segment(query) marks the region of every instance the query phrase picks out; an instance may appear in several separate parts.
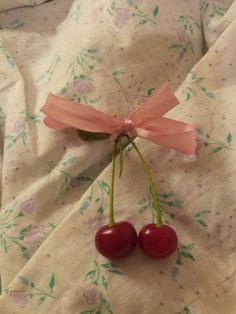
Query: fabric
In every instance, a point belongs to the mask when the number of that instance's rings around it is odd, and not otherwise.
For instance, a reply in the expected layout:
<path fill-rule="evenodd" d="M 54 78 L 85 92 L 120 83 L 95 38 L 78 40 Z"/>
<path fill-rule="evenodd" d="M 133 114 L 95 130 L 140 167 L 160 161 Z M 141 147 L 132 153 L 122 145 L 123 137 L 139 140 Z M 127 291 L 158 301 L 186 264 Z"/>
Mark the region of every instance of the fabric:
<path fill-rule="evenodd" d="M 1 291 L 0 314 L 26 313 L 99 314 L 163 314 L 236 314 L 236 272 L 235 190 L 236 186 L 235 144 L 236 132 L 234 100 L 236 96 L 236 65 L 235 61 L 236 1 L 151 0 L 147 1 L 131 0 L 93 0 L 22 1 L 0 1 L 0 78 L 1 171 L 0 256 Z M 138 248 L 128 257 L 123 260 L 112 262 L 98 254 L 94 246 L 94 236 L 97 229 L 107 223 L 110 187 L 112 138 L 99 142 L 86 142 L 79 139 L 74 129 L 52 131 L 43 124 L 44 114 L 40 111 L 49 92 L 87 105 L 107 113 L 124 117 L 146 99 L 168 80 L 181 104 L 165 116 L 196 125 L 198 129 L 198 146 L 196 155 L 183 155 L 141 139 L 136 140 L 153 173 L 162 206 L 164 220 L 174 228 L 178 235 L 178 250 L 167 259 L 157 260 L 144 256 Z M 148 185 L 142 168 L 134 151 L 127 145 L 123 176 L 119 179 L 117 170 L 115 193 L 115 221 L 128 220 L 139 231 L 143 225 L 152 222 L 155 216 Z"/>

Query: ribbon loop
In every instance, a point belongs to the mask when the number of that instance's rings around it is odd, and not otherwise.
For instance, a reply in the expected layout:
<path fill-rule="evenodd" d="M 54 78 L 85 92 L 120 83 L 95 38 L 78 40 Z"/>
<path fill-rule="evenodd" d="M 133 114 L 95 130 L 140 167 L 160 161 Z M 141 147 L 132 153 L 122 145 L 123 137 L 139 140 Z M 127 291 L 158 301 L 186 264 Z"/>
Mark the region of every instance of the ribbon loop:
<path fill-rule="evenodd" d="M 50 94 L 47 99 L 46 103 L 41 109 L 47 116 L 44 121 L 47 126 L 53 129 L 61 129 L 71 127 L 85 131 L 94 133 L 98 132 L 112 134 L 126 134 L 132 132 L 137 136 L 141 137 L 163 146 L 174 149 L 185 154 L 194 154 L 196 146 L 196 127 L 182 122 L 164 118 L 162 116 L 178 104 L 178 100 L 170 89 L 169 84 L 165 84 L 159 91 L 155 93 L 137 109 L 129 114 L 125 119 L 114 117 L 92 108 L 81 104 L 77 104 L 72 101 Z"/>

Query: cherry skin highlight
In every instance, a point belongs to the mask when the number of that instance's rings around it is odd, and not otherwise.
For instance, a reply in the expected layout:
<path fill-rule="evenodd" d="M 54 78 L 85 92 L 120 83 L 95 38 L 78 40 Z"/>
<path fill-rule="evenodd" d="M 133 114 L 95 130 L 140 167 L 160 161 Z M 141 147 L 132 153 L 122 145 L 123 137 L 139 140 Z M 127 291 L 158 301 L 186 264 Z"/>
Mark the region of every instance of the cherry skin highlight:
<path fill-rule="evenodd" d="M 113 260 L 120 259 L 128 255 L 132 252 L 136 245 L 137 241 L 137 234 L 135 228 L 128 222 L 125 221 L 116 223 L 112 226 L 106 225 L 98 230 L 95 236 L 95 244 L 97 249 L 100 254 L 109 259 Z"/>
<path fill-rule="evenodd" d="M 148 224 L 142 228 L 139 234 L 138 239 L 139 246 L 142 251 L 147 255 L 156 258 L 164 258 L 169 256 L 176 250 L 177 246 L 177 236 L 175 231 L 170 227 L 166 225 L 162 225 L 161 227 L 158 227 L 154 224 Z"/>

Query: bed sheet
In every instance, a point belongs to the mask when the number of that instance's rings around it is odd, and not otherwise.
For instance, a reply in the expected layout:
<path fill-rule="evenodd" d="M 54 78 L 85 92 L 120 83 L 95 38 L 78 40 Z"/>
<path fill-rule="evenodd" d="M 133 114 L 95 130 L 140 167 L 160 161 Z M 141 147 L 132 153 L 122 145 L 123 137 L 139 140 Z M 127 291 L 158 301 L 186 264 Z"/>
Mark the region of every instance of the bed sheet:
<path fill-rule="evenodd" d="M 236 190 L 236 111 L 235 107 L 236 87 L 235 35 L 236 29 L 236 1 L 151 0 L 147 1 L 133 0 L 56 0 L 52 1 L 2 0 L 0 5 L 0 78 L 1 200 L 0 223 L 0 269 L 1 281 L 0 314 L 26 313 L 99 314 L 236 314 L 235 234 Z M 146 257 L 137 249 L 126 259 L 112 262 L 99 255 L 94 248 L 94 234 L 107 220 L 110 189 L 112 139 L 100 142 L 85 142 L 79 139 L 75 130 L 52 131 L 43 124 L 44 114 L 40 111 L 49 92 L 93 107 L 109 114 L 117 114 L 124 117 L 168 80 L 181 103 L 167 115 L 197 126 L 198 142 L 196 154 L 188 157 L 141 139 L 135 139 L 152 170 L 160 197 L 164 221 L 174 227 L 178 234 L 178 249 L 170 258 L 158 261 Z M 127 145 L 123 176 L 117 180 L 115 192 L 115 216 L 117 220 L 128 220 L 138 229 L 155 218 L 150 192 L 142 168 L 134 151 Z"/>

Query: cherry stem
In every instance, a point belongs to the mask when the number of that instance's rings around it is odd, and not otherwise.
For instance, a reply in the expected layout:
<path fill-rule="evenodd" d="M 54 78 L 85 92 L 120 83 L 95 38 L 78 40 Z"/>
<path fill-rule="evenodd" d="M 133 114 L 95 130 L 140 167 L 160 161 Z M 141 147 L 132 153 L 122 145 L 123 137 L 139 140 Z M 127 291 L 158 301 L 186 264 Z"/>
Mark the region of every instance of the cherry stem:
<path fill-rule="evenodd" d="M 109 227 L 111 227 L 115 224 L 114 215 L 114 190 L 115 172 L 116 155 L 117 147 L 117 140 L 115 140 L 114 143 L 113 149 L 112 166 L 112 173 L 111 182 L 110 199 L 109 216 Z"/>
<path fill-rule="evenodd" d="M 155 207 L 157 218 L 156 226 L 159 227 L 161 227 L 163 223 L 162 224 L 162 219 L 161 210 L 158 198 L 156 189 L 153 180 L 151 172 L 143 156 L 137 146 L 133 141 L 127 133 L 126 136 L 129 140 L 130 142 L 133 146 L 139 157 L 142 164 L 147 177 L 148 181 L 150 185 L 151 192 L 153 199 Z"/>

